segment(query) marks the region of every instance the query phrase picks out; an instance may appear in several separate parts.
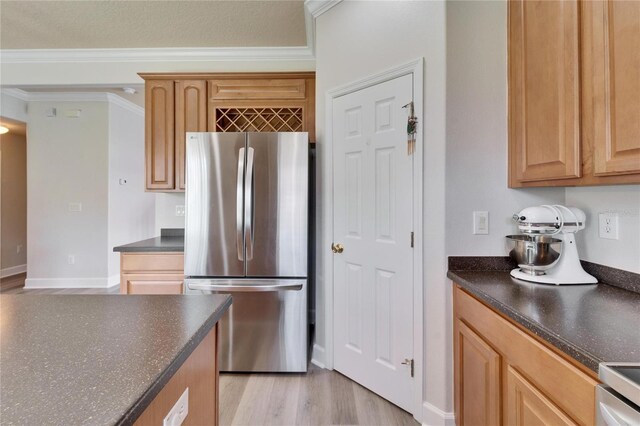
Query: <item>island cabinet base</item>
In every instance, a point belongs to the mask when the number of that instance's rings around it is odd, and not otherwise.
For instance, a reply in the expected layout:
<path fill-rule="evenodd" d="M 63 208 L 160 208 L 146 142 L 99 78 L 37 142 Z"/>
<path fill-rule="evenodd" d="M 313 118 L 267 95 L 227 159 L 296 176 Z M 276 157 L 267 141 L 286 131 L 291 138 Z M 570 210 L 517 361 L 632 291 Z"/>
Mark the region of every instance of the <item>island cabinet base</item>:
<path fill-rule="evenodd" d="M 455 413 L 457 425 L 504 425 L 513 426 L 536 425 L 595 425 L 595 393 L 597 382 L 594 372 L 589 371 L 574 360 L 542 341 L 481 302 L 458 286 L 454 284 L 454 365 Z"/>
<path fill-rule="evenodd" d="M 155 426 L 162 425 L 165 418 L 184 392 L 188 387 L 188 414 L 182 425 L 187 426 L 214 426 L 218 425 L 219 373 L 217 358 L 218 326 L 217 323 L 214 327 L 171 378 L 160 392 L 135 422 L 135 426 Z"/>

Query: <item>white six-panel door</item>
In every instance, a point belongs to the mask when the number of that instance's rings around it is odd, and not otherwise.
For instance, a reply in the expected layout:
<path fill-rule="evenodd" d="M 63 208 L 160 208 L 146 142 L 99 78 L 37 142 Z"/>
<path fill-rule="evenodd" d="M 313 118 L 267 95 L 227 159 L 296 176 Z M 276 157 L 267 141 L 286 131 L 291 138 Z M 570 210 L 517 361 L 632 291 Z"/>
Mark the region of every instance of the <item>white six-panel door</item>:
<path fill-rule="evenodd" d="M 333 99 L 333 115 L 334 231 L 333 242 L 344 246 L 344 252 L 334 255 L 334 368 L 340 372 L 406 410 L 412 409 L 412 387 L 411 366 L 402 362 L 413 357 L 413 259 L 411 237 L 413 219 L 412 188 L 413 157 L 407 153 L 407 111 L 401 107 L 412 100 L 412 75 L 406 75 Z"/>

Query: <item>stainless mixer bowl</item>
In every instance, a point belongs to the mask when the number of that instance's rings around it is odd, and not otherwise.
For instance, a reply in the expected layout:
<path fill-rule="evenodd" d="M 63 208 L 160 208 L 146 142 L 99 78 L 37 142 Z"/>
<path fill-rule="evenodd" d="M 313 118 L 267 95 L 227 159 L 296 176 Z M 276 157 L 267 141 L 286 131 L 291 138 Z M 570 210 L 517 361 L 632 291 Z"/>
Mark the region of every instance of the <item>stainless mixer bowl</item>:
<path fill-rule="evenodd" d="M 517 262 L 522 271 L 535 275 L 543 274 L 545 270 L 553 266 L 558 260 L 560 256 L 562 245 L 562 240 L 546 235 L 510 235 L 506 237 L 510 243 L 511 247 L 509 255 L 513 260 Z"/>

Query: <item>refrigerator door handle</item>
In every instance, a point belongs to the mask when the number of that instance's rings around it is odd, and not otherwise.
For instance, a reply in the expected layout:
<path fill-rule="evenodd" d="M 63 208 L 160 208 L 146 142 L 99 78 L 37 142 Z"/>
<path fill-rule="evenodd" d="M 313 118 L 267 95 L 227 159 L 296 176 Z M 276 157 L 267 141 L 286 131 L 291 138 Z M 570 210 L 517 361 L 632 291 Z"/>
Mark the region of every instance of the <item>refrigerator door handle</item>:
<path fill-rule="evenodd" d="M 253 181 L 254 157 L 254 149 L 249 146 L 247 153 L 247 167 L 246 176 L 244 184 L 245 185 L 244 198 L 244 236 L 246 247 L 246 260 L 251 260 L 253 257 L 254 233 L 253 228 L 254 213 L 253 198 L 253 192 L 254 188 Z"/>
<path fill-rule="evenodd" d="M 236 195 L 236 243 L 238 260 L 244 260 L 243 226 L 243 193 L 244 175 L 245 153 L 245 148 L 239 148 L 238 161 Z"/>
<path fill-rule="evenodd" d="M 189 284 L 189 290 L 202 290 L 223 292 L 227 292 L 231 293 L 236 292 L 262 292 L 285 291 L 298 291 L 303 289 L 303 283 L 292 283 L 290 284 L 280 284 L 258 285 L 227 285 L 205 284 Z"/>

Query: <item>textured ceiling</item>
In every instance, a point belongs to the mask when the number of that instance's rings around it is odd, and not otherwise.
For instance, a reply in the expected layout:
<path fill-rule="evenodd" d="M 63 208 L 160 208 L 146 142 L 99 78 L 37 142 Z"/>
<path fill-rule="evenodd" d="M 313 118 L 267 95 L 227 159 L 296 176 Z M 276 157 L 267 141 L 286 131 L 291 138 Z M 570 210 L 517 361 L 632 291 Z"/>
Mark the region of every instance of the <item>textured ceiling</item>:
<path fill-rule="evenodd" d="M 286 1 L 267 0 L 257 1 L 234 0 L 174 1 L 24 1 L 0 0 L 0 49 L 136 48 L 169 47 L 233 47 L 306 46 L 304 10 L 304 0 Z"/>

